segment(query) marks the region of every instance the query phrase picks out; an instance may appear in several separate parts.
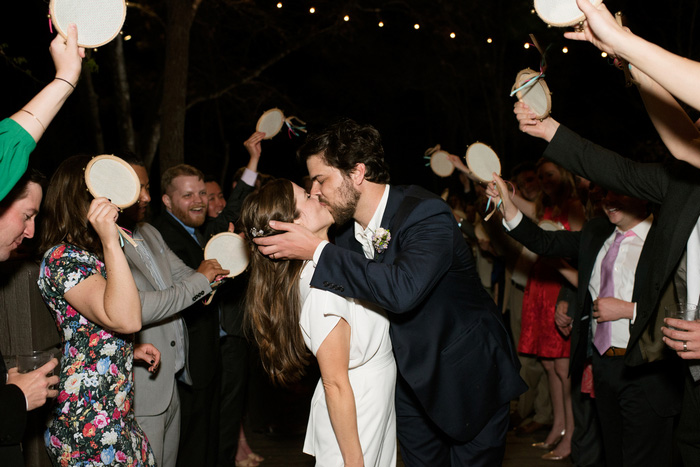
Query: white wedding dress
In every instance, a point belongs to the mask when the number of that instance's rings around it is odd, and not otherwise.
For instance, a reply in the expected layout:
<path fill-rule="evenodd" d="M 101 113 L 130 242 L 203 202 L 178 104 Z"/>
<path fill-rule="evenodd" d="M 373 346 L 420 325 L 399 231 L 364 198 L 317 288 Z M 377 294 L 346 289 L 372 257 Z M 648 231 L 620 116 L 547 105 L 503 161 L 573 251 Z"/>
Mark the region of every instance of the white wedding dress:
<path fill-rule="evenodd" d="M 396 375 L 396 366 L 388 333 L 389 323 L 382 309 L 351 299 L 347 299 L 329 292 L 310 287 L 310 282 L 315 268 L 312 262 L 307 262 L 301 274 L 300 281 L 302 304 L 300 323 L 306 345 L 314 355 L 341 318 L 349 323 L 351 330 L 349 377 L 355 399 L 359 437 L 366 467 L 394 467 L 396 463 L 396 420 L 394 402 Z M 316 466 L 343 466 L 343 459 L 332 427 L 321 380 L 319 380 L 313 396 L 303 451 L 316 457 Z"/>

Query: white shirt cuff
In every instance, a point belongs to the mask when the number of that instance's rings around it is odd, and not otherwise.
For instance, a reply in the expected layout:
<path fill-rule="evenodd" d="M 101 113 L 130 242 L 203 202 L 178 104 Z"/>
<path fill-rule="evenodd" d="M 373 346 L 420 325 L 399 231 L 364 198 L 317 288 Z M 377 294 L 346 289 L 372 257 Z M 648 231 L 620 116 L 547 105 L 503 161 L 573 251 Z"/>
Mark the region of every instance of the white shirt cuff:
<path fill-rule="evenodd" d="M 320 259 L 321 254 L 326 245 L 330 243 L 326 240 L 323 240 L 317 247 L 314 253 L 313 258 L 313 263 L 316 267 Z"/>
<path fill-rule="evenodd" d="M 517 227 L 522 220 L 523 218 L 523 214 L 522 212 L 518 210 L 518 211 L 514 218 L 509 221 L 506 221 L 504 217 L 502 221 L 505 228 L 509 231 L 510 231 Z"/>
<path fill-rule="evenodd" d="M 243 173 L 241 176 L 240 180 L 250 186 L 254 186 L 258 176 L 258 173 L 251 170 L 247 168 L 245 168 Z"/>
<path fill-rule="evenodd" d="M 630 321 L 631 324 L 633 325 L 635 322 L 637 315 L 637 303 L 635 302 L 633 302 L 634 307 L 633 308 L 633 315 Z"/>

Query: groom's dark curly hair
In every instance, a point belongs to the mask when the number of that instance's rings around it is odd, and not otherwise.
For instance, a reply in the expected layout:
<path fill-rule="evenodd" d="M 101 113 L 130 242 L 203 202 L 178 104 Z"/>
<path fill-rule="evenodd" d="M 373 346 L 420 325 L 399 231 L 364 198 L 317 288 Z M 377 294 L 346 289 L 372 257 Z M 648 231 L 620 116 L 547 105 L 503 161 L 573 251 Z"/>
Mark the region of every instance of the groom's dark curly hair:
<path fill-rule="evenodd" d="M 308 158 L 319 154 L 329 166 L 339 169 L 347 177 L 355 168 L 358 163 L 363 163 L 365 167 L 365 179 L 371 182 L 385 184 L 391 182 L 388 167 L 384 159 L 384 153 L 379 132 L 373 127 L 367 124 L 361 125 L 350 119 L 343 119 L 333 124 L 320 132 L 309 136 L 306 141 L 299 149 L 297 153 L 300 162 L 305 163 Z"/>

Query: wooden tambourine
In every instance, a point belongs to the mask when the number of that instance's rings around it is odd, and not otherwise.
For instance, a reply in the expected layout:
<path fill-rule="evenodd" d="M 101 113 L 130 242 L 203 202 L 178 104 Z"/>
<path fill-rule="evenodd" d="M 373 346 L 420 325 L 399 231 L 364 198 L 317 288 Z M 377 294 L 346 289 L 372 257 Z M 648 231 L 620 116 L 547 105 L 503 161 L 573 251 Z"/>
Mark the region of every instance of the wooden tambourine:
<path fill-rule="evenodd" d="M 546 219 L 539 222 L 538 225 L 542 230 L 549 231 L 556 231 L 565 230 L 562 224 L 559 224 L 561 223 Z"/>
<path fill-rule="evenodd" d="M 85 168 L 85 180 L 88 190 L 95 198 L 100 197 L 108 198 L 113 204 L 122 209 L 132 206 L 138 199 L 141 187 L 138 176 L 132 167 L 122 159 L 112 155 L 102 155 L 92 158 Z"/>
<path fill-rule="evenodd" d="M 546 23 L 555 27 L 567 27 L 576 25 L 584 21 L 585 17 L 583 13 L 578 7 L 575 0 L 534 0 L 534 8 L 540 18 Z M 593 5 L 599 5 L 603 0 L 590 0 Z"/>
<path fill-rule="evenodd" d="M 515 94 L 519 101 L 523 102 L 536 114 L 537 118 L 541 120 L 547 117 L 551 112 L 552 103 L 551 98 L 551 93 L 546 83 L 543 78 L 539 77 L 539 73 L 529 68 L 526 68 L 518 73 L 511 92 Z"/>
<path fill-rule="evenodd" d="M 453 173 L 455 168 L 453 164 L 450 160 L 447 152 L 441 150 L 437 150 L 430 155 L 430 166 L 435 174 L 441 177 L 449 177 Z"/>
<path fill-rule="evenodd" d="M 91 48 L 102 46 L 115 38 L 121 30 L 126 16 L 126 0 L 51 0 L 49 6 L 50 18 L 58 33 L 64 37 L 67 37 L 68 26 L 71 22 L 76 24 L 78 32 L 78 45 L 82 47 Z"/>
<path fill-rule="evenodd" d="M 466 163 L 472 173 L 476 178 L 485 183 L 493 181 L 493 173 L 501 174 L 501 165 L 498 157 L 491 147 L 483 143 L 477 142 L 470 145 L 467 149 L 465 157 Z"/>
<path fill-rule="evenodd" d="M 242 273 L 247 268 L 249 261 L 249 250 L 245 241 L 237 234 L 230 232 L 223 232 L 212 237 L 207 243 L 204 250 L 204 255 L 205 259 L 216 259 L 223 269 L 227 269 L 230 271 L 227 277 L 234 277 Z"/>

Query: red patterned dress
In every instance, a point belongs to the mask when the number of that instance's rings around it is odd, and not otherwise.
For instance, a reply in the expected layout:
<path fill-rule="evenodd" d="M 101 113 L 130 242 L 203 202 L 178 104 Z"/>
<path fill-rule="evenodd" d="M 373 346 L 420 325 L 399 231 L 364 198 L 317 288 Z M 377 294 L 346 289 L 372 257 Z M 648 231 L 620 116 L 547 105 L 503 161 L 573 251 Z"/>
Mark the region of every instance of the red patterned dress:
<path fill-rule="evenodd" d="M 554 320 L 556 303 L 561 287 L 565 280 L 548 259 L 540 257 L 535 263 L 530 273 L 524 294 L 522 312 L 521 333 L 517 352 L 544 358 L 568 358 L 570 353 L 570 340 L 559 333 Z M 542 220 L 550 220 L 561 223 L 566 230 L 571 230 L 568 220 L 568 209 L 555 216 L 551 207 L 546 207 Z"/>

